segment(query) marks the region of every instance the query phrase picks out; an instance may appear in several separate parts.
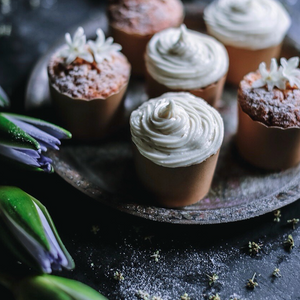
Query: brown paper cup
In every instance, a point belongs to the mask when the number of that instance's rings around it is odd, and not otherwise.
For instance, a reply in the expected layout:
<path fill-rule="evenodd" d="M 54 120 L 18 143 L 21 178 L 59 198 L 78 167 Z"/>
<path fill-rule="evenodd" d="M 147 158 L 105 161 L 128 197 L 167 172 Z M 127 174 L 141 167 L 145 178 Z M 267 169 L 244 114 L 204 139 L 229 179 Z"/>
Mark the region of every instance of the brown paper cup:
<path fill-rule="evenodd" d="M 154 79 L 147 71 L 146 73 L 146 91 L 149 97 L 150 98 L 154 98 L 158 97 L 167 92 L 189 92 L 197 97 L 203 98 L 207 103 L 216 108 L 218 105 L 222 95 L 224 86 L 226 79 L 226 75 L 225 75 L 215 83 L 211 84 L 205 88 L 201 88 L 192 90 L 171 89 L 166 86 L 161 84 Z"/>
<path fill-rule="evenodd" d="M 122 99 L 127 88 L 127 84 L 122 87 L 119 92 L 112 95 L 105 99 L 95 99 L 89 100 L 73 98 L 59 92 L 49 83 L 51 99 L 57 114 L 63 126 L 71 132 L 74 139 L 86 141 L 94 141 L 103 137 L 115 131 L 122 124 L 123 116 L 123 110 L 124 108 Z"/>
<path fill-rule="evenodd" d="M 187 167 L 169 168 L 158 165 L 141 155 L 136 146 L 134 144 L 133 150 L 135 165 L 138 177 L 143 185 L 153 196 L 153 197 L 158 204 L 164 207 L 180 207 L 193 204 L 204 198 L 209 191 L 218 159 L 219 151 L 201 163 Z"/>
<path fill-rule="evenodd" d="M 279 58 L 280 52 L 281 52 L 282 44 L 264 49 L 254 50 L 247 49 L 232 47 L 234 46 L 225 45 L 229 58 L 229 68 L 227 76 L 227 82 L 233 85 L 238 86 L 240 82 L 247 73 L 253 72 L 257 70 L 261 62 L 265 62 L 268 66 L 270 63 L 272 58 Z"/>
<path fill-rule="evenodd" d="M 236 136 L 236 142 L 237 148 L 241 156 L 248 162 L 257 167 L 268 170 L 283 170 L 297 165 L 300 161 L 300 128 L 294 128 L 284 129 L 277 127 L 268 127 L 260 122 L 254 121 L 245 113 L 244 114 L 239 104 L 238 113 L 239 119 L 238 128 Z"/>
<path fill-rule="evenodd" d="M 114 39 L 114 41 L 122 46 L 122 52 L 127 58 L 131 65 L 132 69 L 132 75 L 141 76 L 145 76 L 145 70 L 144 53 L 146 49 L 147 44 L 153 35 L 154 34 L 145 35 L 141 35 L 132 33 L 128 33 L 117 27 L 109 25 L 110 34 Z"/>

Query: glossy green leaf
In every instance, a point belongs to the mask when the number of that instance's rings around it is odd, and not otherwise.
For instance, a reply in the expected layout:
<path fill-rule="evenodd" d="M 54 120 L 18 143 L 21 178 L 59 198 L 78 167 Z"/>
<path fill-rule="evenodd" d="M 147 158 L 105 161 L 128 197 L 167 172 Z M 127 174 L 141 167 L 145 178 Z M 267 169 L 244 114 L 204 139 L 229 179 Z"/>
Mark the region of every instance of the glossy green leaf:
<path fill-rule="evenodd" d="M 8 186 L 0 186 L 0 214 L 5 216 L 9 218 L 15 222 L 37 241 L 45 248 L 43 249 L 49 250 L 50 247 L 46 236 L 39 216 L 35 206 L 33 202 L 33 197 L 16 187 Z"/>
<path fill-rule="evenodd" d="M 32 149 L 36 150 L 40 149 L 40 146 L 38 142 L 33 138 L 12 122 L 5 117 L 4 113 L 0 113 L 0 143 L 4 145 L 21 148 L 28 149 Z"/>
<path fill-rule="evenodd" d="M 21 282 L 16 290 L 17 293 L 15 295 L 17 300 L 108 300 L 108 299 L 90 287 L 80 282 L 73 280 L 61 277 L 50 275 L 43 274 L 45 275 L 26 278 Z"/>
<path fill-rule="evenodd" d="M 56 286 L 52 285 L 50 280 L 43 276 L 32 277 L 26 278 L 22 281 L 14 292 L 16 300 L 73 300 L 75 299 L 62 291 L 56 288 Z"/>
<path fill-rule="evenodd" d="M 28 266 L 41 273 L 43 273 L 41 267 L 37 261 L 23 246 L 17 238 L 13 235 L 5 222 L 0 218 L 0 243 L 8 249 L 13 255 L 17 261 L 19 261 Z"/>
<path fill-rule="evenodd" d="M 63 128 L 52 123 L 39 119 L 28 116 L 21 115 L 12 113 L 3 113 L 4 116 L 9 116 L 31 124 L 48 133 L 60 139 L 66 138 L 71 139 L 72 135 L 70 132 Z"/>

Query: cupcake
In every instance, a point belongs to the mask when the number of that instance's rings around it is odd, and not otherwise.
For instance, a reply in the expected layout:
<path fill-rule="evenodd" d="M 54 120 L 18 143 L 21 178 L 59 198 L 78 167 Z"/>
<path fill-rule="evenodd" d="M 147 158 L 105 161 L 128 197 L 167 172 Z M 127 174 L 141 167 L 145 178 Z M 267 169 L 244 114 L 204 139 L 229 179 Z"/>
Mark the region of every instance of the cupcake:
<path fill-rule="evenodd" d="M 130 118 L 130 127 L 134 151 L 134 158 L 137 175 L 143 185 L 150 193 L 159 205 L 167 207 L 179 207 L 192 204 L 204 198 L 210 188 L 224 134 L 224 127 L 222 118 L 215 108 L 209 105 L 204 100 L 189 93 L 182 92 L 174 93 L 170 92 L 145 102 L 137 109 L 132 112 Z"/>
<path fill-rule="evenodd" d="M 184 16 L 184 8 L 182 2 L 179 0 L 170 0 L 166 1 L 158 0 L 111 0 L 107 8 L 110 31 L 116 42 L 122 45 L 124 54 L 125 54 L 132 66 L 132 74 L 136 75 L 143 76 L 145 71 L 144 64 L 144 53 L 148 42 L 153 35 L 154 34 L 164 29 L 171 27 L 178 27 L 183 22 Z"/>
<path fill-rule="evenodd" d="M 169 28 L 155 34 L 148 43 L 145 55 L 146 69 L 146 90 L 150 98 L 157 97 L 166 92 L 175 91 L 175 92 L 182 91 L 189 92 L 205 100 L 211 105 L 216 107 L 221 97 L 228 68 L 228 56 L 225 48 L 220 42 L 209 36 L 188 29 L 182 24 L 180 28 Z"/>
<path fill-rule="evenodd" d="M 267 70 L 265 63 L 261 63 L 258 71 L 247 74 L 240 83 L 238 91 L 238 128 L 236 138 L 236 142 L 237 148 L 241 156 L 247 161 L 253 165 L 268 170 L 280 170 L 295 166 L 300 162 L 300 69 L 297 68 L 299 61 L 299 57 L 293 57 L 287 61 L 284 57 L 280 59 L 281 65 L 278 69 L 277 61 L 273 58 L 271 62 L 270 70 Z"/>
<path fill-rule="evenodd" d="M 122 100 L 125 93 L 130 76 L 131 67 L 126 57 L 120 52 L 121 46 L 113 43 L 112 37 L 105 40 L 104 32 L 100 29 L 97 30 L 97 37 L 96 41 L 87 41 L 83 30 L 80 26 L 72 39 L 69 33 L 66 34 L 66 45 L 62 46 L 57 52 L 52 55 L 48 64 L 48 74 L 51 98 L 59 118 L 66 128 L 72 132 L 74 139 L 90 141 L 99 139 L 116 130 L 121 124 L 123 108 L 123 104 Z"/>
<path fill-rule="evenodd" d="M 229 56 L 229 69 L 227 77 L 227 82 L 237 86 L 245 74 L 256 70 L 252 67 L 257 67 L 261 61 L 270 61 L 272 57 L 278 58 L 281 50 L 282 42 L 290 26 L 291 22 L 289 15 L 281 3 L 275 0 L 215 0 L 204 9 L 204 19 L 208 33 L 216 38 L 225 45 Z"/>

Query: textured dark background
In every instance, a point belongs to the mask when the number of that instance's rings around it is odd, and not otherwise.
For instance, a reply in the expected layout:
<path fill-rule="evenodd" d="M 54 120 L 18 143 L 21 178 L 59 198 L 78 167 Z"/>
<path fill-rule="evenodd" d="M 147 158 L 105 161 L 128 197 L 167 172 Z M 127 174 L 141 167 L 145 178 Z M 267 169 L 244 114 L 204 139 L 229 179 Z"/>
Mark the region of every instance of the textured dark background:
<path fill-rule="evenodd" d="M 121 213 L 104 206 L 87 197 L 69 185 L 56 174 L 39 174 L 13 170 L 0 165 L 0 184 L 8 184 L 18 186 L 44 203 L 52 216 L 60 234 L 76 263 L 75 271 L 63 271 L 60 275 L 79 280 L 91 286 L 112 300 L 116 299 L 135 300 L 137 290 L 147 291 L 151 296 L 160 296 L 165 300 L 175 300 L 187 292 L 192 299 L 207 299 L 214 293 L 219 293 L 221 299 L 229 299 L 234 295 L 241 299 L 300 299 L 300 226 L 293 230 L 286 220 L 293 218 L 300 218 L 300 201 L 281 209 L 282 217 L 279 223 L 273 221 L 273 214 L 237 223 L 209 226 L 183 226 L 152 222 Z M 1 0 L 0 29 L 0 85 L 6 90 L 12 101 L 12 110 L 16 112 L 24 112 L 24 99 L 27 81 L 35 63 L 61 35 L 70 29 L 93 17 L 97 11 L 104 9 L 105 2 L 89 0 L 12 0 L 9 7 Z M 289 34 L 296 41 L 300 26 L 297 1 L 286 1 L 293 17 L 293 25 Z M 262 242 L 262 250 L 257 256 L 251 257 L 247 251 L 248 241 Z M 251 276 L 256 272 L 259 286 L 252 291 L 246 288 L 247 281 Z M 292 234 L 295 241 L 295 248 L 291 251 L 287 251 L 283 244 L 288 234 Z M 113 273 L 118 269 L 124 274 L 125 280 L 119 283 L 113 279 Z M 213 286 L 208 285 L 207 274 L 219 274 L 219 279 Z M 0 286 L 0 299 L 13 299 L 9 291 Z M 280 268 L 282 277 L 278 278 L 271 277 L 275 266 Z M 151 256 L 156 250 L 160 250 L 160 259 L 156 263 Z M 93 226 L 97 226 L 99 231 L 92 233 Z M 205 1 L 198 1 L 198 5 L 205 5 Z M 0 255 L 5 253 L 0 249 Z"/>

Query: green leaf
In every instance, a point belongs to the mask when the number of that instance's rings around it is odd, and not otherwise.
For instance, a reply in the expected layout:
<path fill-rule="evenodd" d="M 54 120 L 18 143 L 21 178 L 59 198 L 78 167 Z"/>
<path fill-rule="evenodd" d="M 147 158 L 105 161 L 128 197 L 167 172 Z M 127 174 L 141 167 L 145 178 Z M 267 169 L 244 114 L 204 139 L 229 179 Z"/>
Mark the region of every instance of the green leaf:
<path fill-rule="evenodd" d="M 50 246 L 46 236 L 39 216 L 36 208 L 33 201 L 33 197 L 16 187 L 8 186 L 0 186 L 0 215 L 3 214 L 7 217 L 12 219 L 17 224 L 21 227 L 41 245 L 45 250 L 49 250 Z"/>
<path fill-rule="evenodd" d="M 10 103 L 9 99 L 7 95 L 1 86 L 0 87 L 0 107 L 7 107 L 11 104 Z"/>
<path fill-rule="evenodd" d="M 32 149 L 36 150 L 40 149 L 40 146 L 38 142 L 33 138 L 12 122 L 6 118 L 5 117 L 3 113 L 0 113 L 0 143 L 4 145 L 9 146 L 27 149 Z"/>
<path fill-rule="evenodd" d="M 12 117 L 31 124 L 48 133 L 58 138 L 58 139 L 67 138 L 69 139 L 73 136 L 70 132 L 63 128 L 52 123 L 39 119 L 28 116 L 21 115 L 12 113 L 3 113 L 4 116 L 10 116 Z"/>
<path fill-rule="evenodd" d="M 44 273 L 40 265 L 37 261 L 24 247 L 17 238 L 13 235 L 8 227 L 0 217 L 0 243 L 2 243 L 3 247 L 6 247 L 11 253 L 16 260 L 21 262 L 26 265 L 29 266 L 40 273 Z"/>
<path fill-rule="evenodd" d="M 14 291 L 15 297 L 18 300 L 75 300 L 67 294 L 60 290 L 55 287 L 47 277 L 43 276 L 36 276 L 34 277 L 29 277 L 24 279 Z"/>
<path fill-rule="evenodd" d="M 47 275 L 48 278 L 51 278 L 52 284 L 56 286 L 58 288 L 64 291 L 64 292 L 72 297 L 77 300 L 106 300 L 108 299 L 90 287 L 80 282 L 61 277 L 51 275 Z"/>
<path fill-rule="evenodd" d="M 16 290 L 16 299 L 19 300 L 108 300 L 108 299 L 90 287 L 80 282 L 73 280 L 65 278 L 52 275 L 48 275 L 44 274 L 44 275 L 26 278 L 20 283 Z"/>

